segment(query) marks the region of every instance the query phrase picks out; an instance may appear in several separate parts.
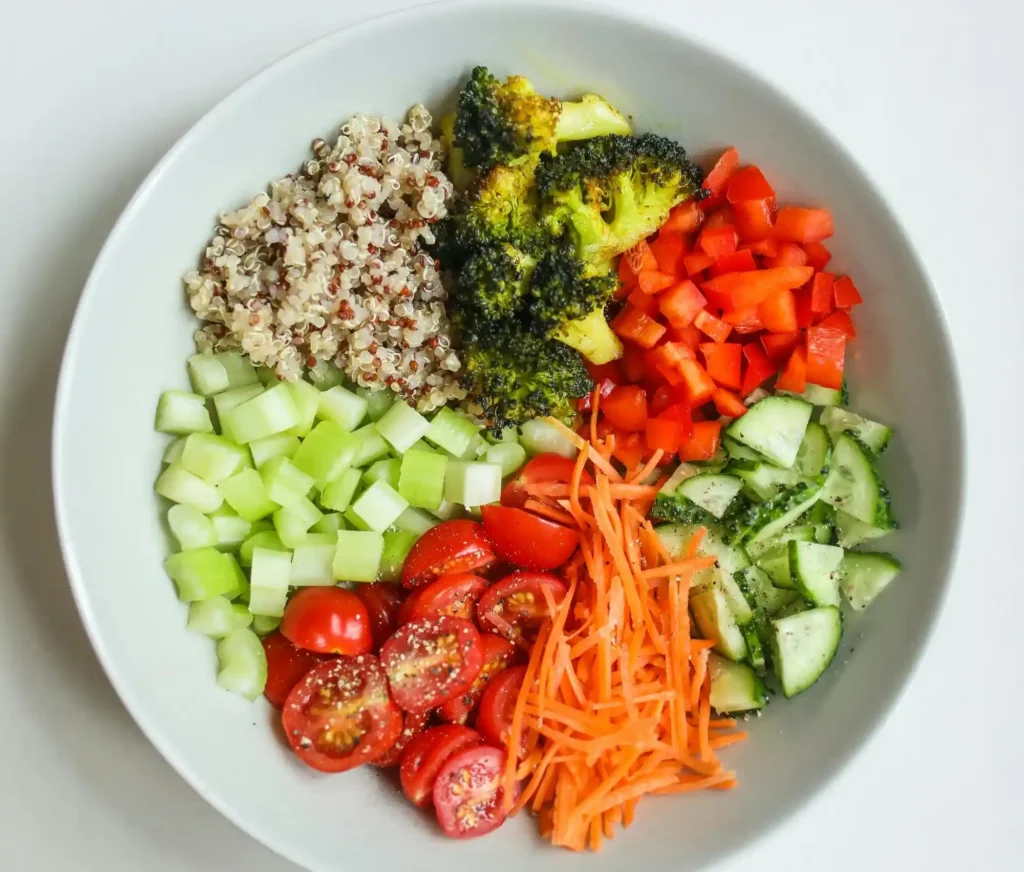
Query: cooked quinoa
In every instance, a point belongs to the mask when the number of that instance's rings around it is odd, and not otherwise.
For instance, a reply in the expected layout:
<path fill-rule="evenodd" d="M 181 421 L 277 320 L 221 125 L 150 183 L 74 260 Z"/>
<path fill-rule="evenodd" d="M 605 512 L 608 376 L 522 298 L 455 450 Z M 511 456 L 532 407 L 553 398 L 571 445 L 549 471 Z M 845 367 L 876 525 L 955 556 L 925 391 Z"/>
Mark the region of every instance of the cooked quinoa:
<path fill-rule="evenodd" d="M 440 141 L 431 134 L 432 117 L 423 106 L 413 106 L 402 125 L 388 118 L 356 115 L 343 124 L 334 146 L 319 138 L 312 142 L 313 157 L 298 172 L 273 183 L 242 208 L 222 215 L 199 268 L 183 277 L 191 305 L 205 323 L 195 336 L 199 351 L 239 348 L 256 363 L 272 368 L 281 379 L 296 380 L 307 370 L 314 382 L 322 379 L 332 361 L 358 386 L 390 389 L 425 412 L 466 396 L 457 378 L 462 364 L 451 344 L 444 289 L 436 262 L 419 245 L 433 241 L 432 224 L 444 217 L 454 187 L 444 173 Z"/>

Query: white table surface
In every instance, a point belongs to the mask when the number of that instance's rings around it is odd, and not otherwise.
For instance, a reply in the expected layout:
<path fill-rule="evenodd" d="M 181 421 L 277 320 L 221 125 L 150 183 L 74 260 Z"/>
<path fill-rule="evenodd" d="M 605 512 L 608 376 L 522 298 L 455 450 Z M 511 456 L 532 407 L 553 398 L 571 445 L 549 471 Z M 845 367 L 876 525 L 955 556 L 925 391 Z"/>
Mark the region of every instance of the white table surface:
<path fill-rule="evenodd" d="M 1024 574 L 1015 552 L 1022 539 L 1021 376 L 1024 371 L 1022 101 L 1024 5 L 1012 0 L 731 0 L 726 3 L 619 0 L 741 56 L 833 129 L 877 180 L 923 256 L 953 330 L 968 405 L 970 466 L 966 528 L 951 594 L 919 670 L 878 737 L 814 804 L 720 870 L 806 870 L 1024 868 L 1024 842 L 1019 838 L 1024 770 L 1024 673 L 1020 605 Z M 410 3 L 334 0 L 0 0 L 0 293 L 5 311 L 0 323 L 0 728 L 0 870 L 26 870 L 245 870 L 271 872 L 296 869 L 230 825 L 192 791 L 142 737 L 110 688 L 87 642 L 68 591 L 51 517 L 49 454 L 52 395 L 66 330 L 91 262 L 121 208 L 155 161 L 204 111 L 257 70 L 293 47 L 360 17 Z"/>

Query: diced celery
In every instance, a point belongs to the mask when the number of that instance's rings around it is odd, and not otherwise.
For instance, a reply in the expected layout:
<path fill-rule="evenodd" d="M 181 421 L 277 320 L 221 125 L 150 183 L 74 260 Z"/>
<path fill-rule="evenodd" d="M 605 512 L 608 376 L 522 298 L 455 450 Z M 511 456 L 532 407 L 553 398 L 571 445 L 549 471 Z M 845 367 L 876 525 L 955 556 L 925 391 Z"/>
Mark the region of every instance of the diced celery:
<path fill-rule="evenodd" d="M 172 463 L 164 469 L 156 481 L 155 488 L 157 493 L 174 502 L 192 507 L 203 513 L 215 511 L 223 503 L 223 498 L 218 488 L 204 481 L 184 468 L 178 463 Z"/>
<path fill-rule="evenodd" d="M 421 438 L 411 446 L 406 453 L 420 451 L 439 454 L 447 455 L 443 450 L 432 446 L 423 439 Z"/>
<path fill-rule="evenodd" d="M 351 507 L 351 512 L 373 531 L 381 532 L 390 527 L 410 504 L 393 488 L 382 479 L 370 485 L 355 501 Z"/>
<path fill-rule="evenodd" d="M 392 406 L 376 423 L 378 431 L 384 438 L 399 454 L 403 454 L 418 440 L 425 435 L 431 425 L 430 421 L 410 406 L 403 402 L 395 402 Z"/>
<path fill-rule="evenodd" d="M 229 380 L 227 371 L 221 362 L 211 353 L 200 353 L 189 358 L 187 362 L 187 369 L 191 385 L 194 392 L 208 398 L 229 388 Z"/>
<path fill-rule="evenodd" d="M 233 440 L 237 441 L 225 422 L 225 417 L 231 410 L 256 397 L 263 393 L 263 388 L 258 384 L 254 384 L 217 394 L 212 399 L 216 413 L 220 431 L 223 435 Z"/>
<path fill-rule="evenodd" d="M 274 632 L 279 626 L 282 620 L 278 617 L 259 615 L 252 615 L 252 629 L 258 636 L 262 637 Z"/>
<path fill-rule="evenodd" d="M 369 525 L 358 515 L 353 512 L 352 505 L 342 514 L 348 526 L 357 531 L 371 531 Z"/>
<path fill-rule="evenodd" d="M 253 622 L 254 618 L 248 607 L 247 603 L 240 603 L 236 602 L 232 604 L 232 611 L 236 629 L 250 627 Z"/>
<path fill-rule="evenodd" d="M 443 502 L 445 473 L 448 461 L 445 455 L 422 451 L 408 451 L 402 459 L 397 489 L 399 494 L 411 505 L 433 511 L 438 510 Z"/>
<path fill-rule="evenodd" d="M 350 432 L 356 430 L 367 414 L 368 401 L 364 398 L 339 385 L 325 390 L 320 394 L 317 416 L 324 420 L 332 420 L 344 429 Z"/>
<path fill-rule="evenodd" d="M 370 531 L 352 531 L 347 530 L 338 532 L 338 542 L 332 566 L 334 579 L 339 581 L 372 582 L 376 580 L 383 552 L 384 540 L 382 534 Z"/>
<path fill-rule="evenodd" d="M 541 419 L 536 418 L 526 422 L 522 425 L 519 441 L 530 456 L 549 452 L 559 454 L 571 459 L 576 457 L 578 450 L 562 433 L 551 424 Z"/>
<path fill-rule="evenodd" d="M 188 616 L 187 629 L 216 639 L 223 638 L 235 629 L 248 627 L 253 618 L 245 606 L 237 607 L 222 595 L 205 600 L 191 603 Z"/>
<path fill-rule="evenodd" d="M 333 562 L 337 547 L 337 535 L 324 535 L 318 536 L 307 536 L 293 551 L 291 562 L 290 584 L 295 587 L 308 586 L 333 586 L 335 582 L 333 575 Z"/>
<path fill-rule="evenodd" d="M 338 512 L 331 513 L 325 513 L 321 519 L 311 528 L 311 533 L 317 533 L 332 534 L 347 528 L 342 514 Z"/>
<path fill-rule="evenodd" d="M 229 388 L 234 389 L 250 385 L 259 384 L 260 382 L 256 369 L 252 362 L 239 351 L 225 351 L 215 355 L 216 359 L 220 362 L 227 372 L 229 384 Z"/>
<path fill-rule="evenodd" d="M 442 407 L 435 415 L 424 435 L 428 441 L 457 457 L 461 457 L 472 444 L 480 429 L 475 423 L 463 415 L 447 407 Z"/>
<path fill-rule="evenodd" d="M 399 482 L 402 461 L 397 458 L 389 458 L 376 461 L 363 471 L 362 480 L 369 485 L 376 481 L 384 481 L 393 488 L 397 489 Z"/>
<path fill-rule="evenodd" d="M 398 530 L 409 532 L 420 536 L 439 523 L 438 519 L 418 508 L 410 507 L 405 510 L 396 520 L 394 524 Z"/>
<path fill-rule="evenodd" d="M 267 659 L 260 639 L 250 629 L 240 628 L 234 630 L 218 642 L 217 651 L 219 666 L 217 681 L 219 686 L 248 700 L 253 701 L 263 693 L 267 678 Z"/>
<path fill-rule="evenodd" d="M 371 422 L 377 422 L 390 409 L 394 402 L 393 393 L 387 390 L 372 390 L 365 388 L 359 388 L 356 393 L 368 401 L 367 414 Z"/>
<path fill-rule="evenodd" d="M 501 494 L 502 474 L 501 467 L 496 464 L 468 461 L 449 461 L 445 478 L 445 498 L 452 502 L 469 507 L 479 506 L 498 501 Z"/>
<path fill-rule="evenodd" d="M 260 468 L 270 460 L 276 457 L 282 457 L 291 458 L 300 446 L 299 437 L 289 434 L 277 434 L 249 442 L 248 447 L 256 467 Z"/>
<path fill-rule="evenodd" d="M 418 534 L 403 530 L 396 530 L 383 533 L 383 549 L 378 576 L 380 581 L 395 582 L 400 581 L 402 568 L 406 558 L 412 547 L 419 538 Z"/>
<path fill-rule="evenodd" d="M 348 386 L 348 381 L 343 371 L 333 363 L 327 362 L 322 369 L 314 370 L 310 370 L 308 374 L 311 381 L 322 391 L 326 392 L 332 387 L 340 385 L 347 388 Z"/>
<path fill-rule="evenodd" d="M 167 464 L 178 462 L 183 452 L 185 441 L 187 437 L 177 437 L 167 444 L 162 457 L 162 463 Z"/>
<path fill-rule="evenodd" d="M 270 386 L 279 382 L 276 371 L 270 367 L 261 365 L 256 368 L 257 377 L 261 384 L 265 386 Z"/>
<path fill-rule="evenodd" d="M 235 592 L 229 595 L 229 598 L 237 601 L 248 602 L 250 585 L 248 577 L 238 561 L 235 555 L 231 553 L 222 552 L 233 573 L 236 580 L 236 585 Z"/>
<path fill-rule="evenodd" d="M 359 469 L 351 468 L 344 471 L 340 477 L 326 485 L 322 492 L 320 501 L 324 508 L 344 513 L 349 507 L 361 479 L 361 473 Z"/>
<path fill-rule="evenodd" d="M 231 562 L 228 557 L 212 547 L 207 547 L 174 553 L 165 560 L 165 569 L 177 586 L 179 598 L 187 603 L 222 595 L 230 597 L 237 595 L 239 585 Z"/>
<path fill-rule="evenodd" d="M 262 548 L 267 550 L 284 551 L 289 550 L 281 541 L 275 530 L 256 532 L 243 542 L 239 550 L 239 560 L 242 566 L 251 567 L 254 548 Z"/>
<path fill-rule="evenodd" d="M 355 431 L 352 435 L 357 441 L 354 455 L 351 464 L 361 468 L 378 459 L 388 454 L 388 444 L 378 431 L 375 424 L 368 424 Z"/>
<path fill-rule="evenodd" d="M 278 504 L 270 499 L 259 473 L 255 469 L 245 468 L 217 486 L 218 490 L 228 504 L 243 518 L 251 522 L 256 521 L 271 514 L 278 508 Z"/>
<path fill-rule="evenodd" d="M 300 379 L 294 382 L 285 382 L 291 394 L 299 413 L 299 423 L 287 432 L 300 437 L 305 437 L 313 427 L 319 405 L 321 393 L 319 389 L 304 379 Z"/>
<path fill-rule="evenodd" d="M 266 462 L 260 469 L 260 475 L 269 497 L 281 506 L 286 507 L 306 496 L 315 483 L 314 479 L 299 469 L 287 458 L 279 456 Z"/>
<path fill-rule="evenodd" d="M 240 546 L 251 534 L 252 523 L 238 515 L 235 511 L 228 506 L 222 506 L 208 516 L 215 529 L 217 537 L 216 547 L 221 551 L 236 552 Z"/>
<path fill-rule="evenodd" d="M 255 615 L 259 614 L 275 617 L 282 617 L 287 597 L 291 565 L 291 552 L 281 552 L 257 547 L 253 552 L 250 576 L 250 612 Z"/>
<path fill-rule="evenodd" d="M 161 395 L 157 406 L 155 428 L 161 432 L 177 435 L 185 435 L 198 432 L 214 432 L 213 424 L 203 397 L 197 394 L 176 390 L 168 390 Z"/>
<path fill-rule="evenodd" d="M 502 443 L 489 446 L 485 456 L 488 463 L 497 463 L 501 468 L 503 478 L 510 476 L 524 464 L 527 458 L 525 449 L 517 443 Z"/>
<path fill-rule="evenodd" d="M 299 425 L 302 419 L 289 388 L 286 383 L 281 383 L 242 403 L 224 414 L 221 419 L 225 432 L 230 434 L 238 442 L 245 443 L 289 430 Z"/>
<path fill-rule="evenodd" d="M 216 485 L 233 475 L 245 466 L 248 455 L 247 450 L 222 436 L 206 433 L 195 433 L 186 437 L 180 463 L 182 467 L 212 485 Z"/>
<path fill-rule="evenodd" d="M 313 478 L 318 487 L 322 488 L 339 477 L 347 466 L 352 465 L 357 451 L 358 443 L 356 435 L 346 432 L 334 421 L 322 421 L 311 430 L 291 459 L 292 463 L 299 469 Z"/>
<path fill-rule="evenodd" d="M 190 506 L 179 504 L 173 506 L 168 510 L 167 519 L 171 532 L 178 541 L 182 550 L 188 550 L 215 546 L 217 542 L 217 531 L 212 521 L 205 514 Z"/>
<path fill-rule="evenodd" d="M 282 542 L 289 548 L 293 548 L 300 543 L 314 524 L 322 518 L 322 514 L 308 498 L 303 497 L 287 506 L 278 510 L 273 515 L 274 525 Z"/>
<path fill-rule="evenodd" d="M 441 503 L 437 509 L 431 510 L 430 514 L 441 521 L 450 520 L 460 516 L 464 508 L 446 499 L 442 499 Z"/>
<path fill-rule="evenodd" d="M 494 445 L 511 443 L 518 444 L 519 442 L 518 430 L 514 427 L 506 427 L 500 431 L 500 434 L 496 436 L 489 431 L 484 431 L 483 435 L 487 442 Z"/>

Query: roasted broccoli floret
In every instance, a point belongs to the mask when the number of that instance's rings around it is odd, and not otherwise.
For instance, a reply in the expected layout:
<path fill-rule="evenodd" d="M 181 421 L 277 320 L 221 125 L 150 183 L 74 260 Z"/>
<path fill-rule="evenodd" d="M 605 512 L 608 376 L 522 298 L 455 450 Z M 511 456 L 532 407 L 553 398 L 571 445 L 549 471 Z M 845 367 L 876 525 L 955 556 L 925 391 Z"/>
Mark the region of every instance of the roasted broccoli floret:
<path fill-rule="evenodd" d="M 461 191 L 466 190 L 476 177 L 475 171 L 465 165 L 462 149 L 455 144 L 454 138 L 455 113 L 443 117 L 440 123 L 441 140 L 447 152 L 447 172 L 456 190 Z"/>
<path fill-rule="evenodd" d="M 701 192 L 702 173 L 678 143 L 653 133 L 635 137 L 612 135 L 589 140 L 562 154 L 542 157 L 536 175 L 542 223 L 554 234 L 567 233 L 574 242 L 581 257 L 588 260 L 599 258 L 607 259 L 623 252 L 651 234 L 665 221 L 672 207 Z"/>
<path fill-rule="evenodd" d="M 531 276 L 535 271 L 536 262 L 533 257 L 506 242 L 478 248 L 468 257 L 455 274 L 449 306 L 455 325 L 466 338 L 470 339 L 493 322 L 516 318 L 523 307 L 524 299 L 530 289 Z"/>
<path fill-rule="evenodd" d="M 631 131 L 629 122 L 606 101 L 595 95 L 587 95 L 577 102 L 564 102 L 538 94 L 528 79 L 512 75 L 503 84 L 484 67 L 478 66 L 472 72 L 469 80 L 460 93 L 454 128 L 454 141 L 461 149 L 465 166 L 487 170 L 497 164 L 511 165 L 554 150 L 559 142 L 573 141 L 614 133 L 628 135 Z"/>

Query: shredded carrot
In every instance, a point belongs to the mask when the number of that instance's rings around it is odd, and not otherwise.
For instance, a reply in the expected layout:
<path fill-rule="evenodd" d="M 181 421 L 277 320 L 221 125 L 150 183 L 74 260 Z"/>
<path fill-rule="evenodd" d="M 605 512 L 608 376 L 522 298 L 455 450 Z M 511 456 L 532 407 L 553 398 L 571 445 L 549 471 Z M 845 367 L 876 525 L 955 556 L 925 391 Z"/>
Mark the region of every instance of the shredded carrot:
<path fill-rule="evenodd" d="M 561 603 L 547 602 L 549 617 L 532 646 L 523 685 L 514 707 L 508 748 L 526 747 L 520 758 L 511 754 L 504 773 L 506 805 L 512 807 L 516 781 L 524 782 L 511 812 L 530 808 L 536 813 L 541 834 L 556 844 L 576 851 L 597 850 L 615 834 L 617 825 L 630 826 L 641 796 L 734 787 L 737 776 L 723 766 L 716 752 L 746 738 L 733 719 L 712 717 L 708 660 L 714 642 L 690 637 L 689 590 L 693 574 L 714 565 L 714 558 L 697 555 L 705 530 L 696 532 L 682 556 L 670 555 L 644 515 L 659 486 L 640 484 L 653 474 L 661 458 L 658 452 L 625 479 L 611 462 L 615 435 L 599 441 L 593 414 L 589 442 L 577 432 L 548 419 L 579 451 L 569 483 L 528 484 L 529 509 L 578 530 L 581 547 L 562 572 L 570 590 Z M 601 399 L 595 391 L 591 405 L 597 409 Z"/>

